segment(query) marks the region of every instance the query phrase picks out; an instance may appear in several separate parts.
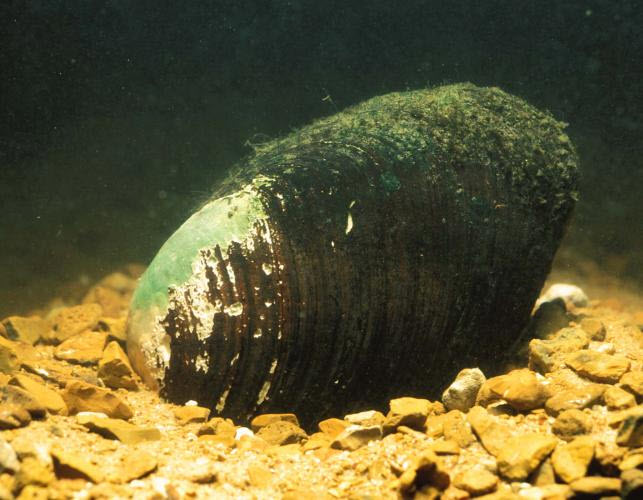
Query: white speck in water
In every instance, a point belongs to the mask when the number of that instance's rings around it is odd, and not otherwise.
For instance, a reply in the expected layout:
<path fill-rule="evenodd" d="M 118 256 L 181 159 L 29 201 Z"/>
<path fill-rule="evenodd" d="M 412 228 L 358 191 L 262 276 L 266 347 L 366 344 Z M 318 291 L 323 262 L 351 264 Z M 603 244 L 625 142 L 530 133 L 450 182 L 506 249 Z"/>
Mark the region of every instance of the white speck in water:
<path fill-rule="evenodd" d="M 270 308 L 273 304 L 273 302 L 271 301 L 265 301 L 264 303 L 266 307 Z"/>
<path fill-rule="evenodd" d="M 353 200 L 349 205 L 349 208 L 351 208 L 355 205 L 356 201 L 357 200 Z"/>
<path fill-rule="evenodd" d="M 254 333 L 253 336 L 253 338 L 260 338 L 262 335 L 262 330 L 261 328 L 257 328 Z"/>
<path fill-rule="evenodd" d="M 270 275 L 273 271 L 273 266 L 269 264 L 265 263 L 262 263 L 262 268 L 263 272 L 267 275 Z"/>
<path fill-rule="evenodd" d="M 239 357 L 239 353 L 237 353 L 232 359 L 230 362 L 230 366 L 232 366 L 238 361 Z"/>
<path fill-rule="evenodd" d="M 243 304 L 240 302 L 236 302 L 234 303 L 229 305 L 224 308 L 224 313 L 230 316 L 238 316 L 242 314 L 243 310 Z"/>
<path fill-rule="evenodd" d="M 345 234 L 347 234 L 352 230 L 353 226 L 353 222 L 351 213 L 349 211 L 347 218 L 347 224 L 345 232 Z"/>
<path fill-rule="evenodd" d="M 333 247 L 335 247 L 334 241 L 331 241 L 331 247 L 335 248 Z"/>

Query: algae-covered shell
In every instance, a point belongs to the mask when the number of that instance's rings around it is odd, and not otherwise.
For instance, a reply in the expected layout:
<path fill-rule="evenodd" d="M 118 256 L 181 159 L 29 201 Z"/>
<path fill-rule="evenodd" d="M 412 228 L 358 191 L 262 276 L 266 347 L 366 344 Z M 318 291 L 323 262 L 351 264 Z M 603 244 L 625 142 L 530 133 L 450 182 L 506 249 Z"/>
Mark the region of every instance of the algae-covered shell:
<path fill-rule="evenodd" d="M 491 372 L 500 355 L 525 325 L 563 233 L 576 197 L 577 157 L 561 122 L 498 89 L 461 84 L 376 97 L 257 148 L 256 153 L 240 162 L 210 200 L 192 216 L 165 243 L 142 278 L 132 302 L 128 330 L 128 351 L 139 374 L 165 397 L 178 404 L 192 399 L 220 414 L 244 421 L 257 412 L 295 411 L 304 422 L 367 408 L 383 408 L 389 398 L 401 395 L 437 396 L 463 366 L 477 366 Z"/>

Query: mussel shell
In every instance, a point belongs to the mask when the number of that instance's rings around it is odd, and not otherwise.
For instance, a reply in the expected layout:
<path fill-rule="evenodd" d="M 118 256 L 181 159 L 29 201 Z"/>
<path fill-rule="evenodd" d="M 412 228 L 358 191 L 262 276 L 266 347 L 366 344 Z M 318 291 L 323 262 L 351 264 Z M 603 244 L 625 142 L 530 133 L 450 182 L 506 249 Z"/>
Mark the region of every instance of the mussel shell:
<path fill-rule="evenodd" d="M 379 96 L 258 147 L 255 153 L 241 162 L 208 202 L 166 242 L 146 272 L 133 299 L 128 326 L 128 350 L 137 371 L 166 398 L 179 404 L 192 399 L 220 414 L 244 421 L 257 413 L 294 410 L 304 424 L 329 416 L 370 408 L 384 408 L 389 398 L 402 395 L 437 396 L 460 368 L 474 365 L 493 372 L 501 355 L 525 326 L 570 216 L 576 196 L 577 157 L 561 122 L 498 89 L 463 84 Z"/>

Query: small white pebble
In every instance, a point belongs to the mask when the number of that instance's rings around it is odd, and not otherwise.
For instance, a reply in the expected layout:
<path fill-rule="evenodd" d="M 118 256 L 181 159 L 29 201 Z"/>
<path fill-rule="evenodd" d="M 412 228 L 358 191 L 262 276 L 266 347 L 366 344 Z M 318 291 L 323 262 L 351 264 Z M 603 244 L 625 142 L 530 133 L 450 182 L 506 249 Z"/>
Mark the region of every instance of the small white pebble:
<path fill-rule="evenodd" d="M 241 427 L 236 430 L 235 435 L 235 440 L 239 440 L 244 436 L 254 436 L 254 434 L 252 430 L 245 427 Z"/>
<path fill-rule="evenodd" d="M 607 342 L 591 342 L 589 346 L 588 346 L 590 350 L 596 351 L 601 353 L 610 354 L 615 354 L 615 347 L 613 343 Z"/>
<path fill-rule="evenodd" d="M 193 400 L 189 400 L 183 405 L 187 407 L 194 406 L 198 406 L 198 402 Z"/>
<path fill-rule="evenodd" d="M 583 290 L 579 287 L 575 285 L 563 283 L 557 283 L 550 286 L 545 293 L 540 296 L 536 303 L 536 308 L 545 302 L 549 302 L 559 298 L 563 300 L 567 306 L 586 307 L 589 303 L 589 299 Z"/>

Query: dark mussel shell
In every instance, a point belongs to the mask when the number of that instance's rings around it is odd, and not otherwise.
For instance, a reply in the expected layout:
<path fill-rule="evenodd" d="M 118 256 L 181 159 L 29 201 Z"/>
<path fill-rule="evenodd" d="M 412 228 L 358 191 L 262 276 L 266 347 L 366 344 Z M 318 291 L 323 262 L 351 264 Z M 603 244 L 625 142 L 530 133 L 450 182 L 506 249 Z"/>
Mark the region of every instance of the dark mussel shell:
<path fill-rule="evenodd" d="M 371 408 L 384 409 L 389 398 L 404 395 L 437 396 L 462 366 L 479 366 L 490 373 L 529 319 L 530 311 L 546 277 L 577 197 L 577 156 L 561 122 L 499 89 L 460 84 L 376 97 L 257 148 L 254 154 L 240 162 L 206 205 L 196 212 L 164 245 L 141 280 L 131 306 L 128 330 L 128 350 L 137 371 L 168 400 L 180 404 L 192 399 L 222 415 L 245 421 L 260 412 L 296 411 L 304 425 L 327 416 Z"/>

